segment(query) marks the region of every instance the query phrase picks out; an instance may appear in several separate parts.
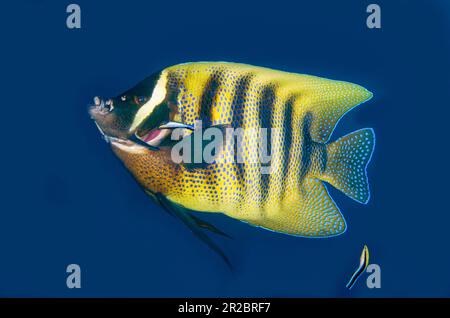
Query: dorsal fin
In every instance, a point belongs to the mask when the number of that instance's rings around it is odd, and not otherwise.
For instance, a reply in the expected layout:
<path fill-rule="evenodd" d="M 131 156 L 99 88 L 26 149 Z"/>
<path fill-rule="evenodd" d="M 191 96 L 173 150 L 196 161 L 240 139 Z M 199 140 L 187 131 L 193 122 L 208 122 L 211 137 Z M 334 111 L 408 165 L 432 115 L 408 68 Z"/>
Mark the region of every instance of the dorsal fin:
<path fill-rule="evenodd" d="M 324 143 L 328 141 L 340 118 L 353 108 L 372 98 L 372 93 L 364 88 L 358 85 L 350 83 L 325 79 L 316 77 L 310 80 L 310 85 L 299 98 L 300 107 L 302 112 L 307 113 L 312 115 L 311 128 L 310 132 L 312 138 L 315 142 Z"/>

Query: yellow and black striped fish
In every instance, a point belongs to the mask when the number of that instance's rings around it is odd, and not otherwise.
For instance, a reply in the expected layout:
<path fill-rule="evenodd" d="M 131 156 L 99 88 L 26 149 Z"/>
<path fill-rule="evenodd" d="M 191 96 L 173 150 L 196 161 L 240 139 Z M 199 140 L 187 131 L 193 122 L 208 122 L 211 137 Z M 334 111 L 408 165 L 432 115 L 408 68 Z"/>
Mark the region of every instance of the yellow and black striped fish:
<path fill-rule="evenodd" d="M 375 138 L 373 129 L 361 129 L 330 143 L 329 139 L 339 119 L 348 111 L 371 98 L 373 94 L 359 85 L 312 76 L 290 73 L 249 65 L 221 62 L 202 62 L 181 64 L 167 68 L 145 79 L 136 86 L 115 98 L 104 101 L 97 97 L 89 112 L 116 154 L 147 192 L 169 210 L 182 218 L 192 229 L 205 228 L 221 233 L 218 229 L 200 220 L 189 211 L 216 212 L 274 231 L 305 237 L 328 237 L 343 233 L 346 228 L 345 220 L 327 191 L 324 182 L 328 183 L 358 202 L 365 203 L 369 200 L 369 187 L 365 170 L 374 148 Z M 192 165 L 174 162 L 170 135 L 174 128 L 184 129 L 184 137 L 188 139 L 200 120 L 204 127 L 241 128 L 246 132 L 242 138 L 242 162 L 236 162 L 234 149 L 225 141 L 214 161 L 208 164 Z M 259 154 L 258 142 L 262 137 L 260 128 L 268 128 L 271 152 L 270 173 L 263 173 L 264 164 L 255 159 Z"/>

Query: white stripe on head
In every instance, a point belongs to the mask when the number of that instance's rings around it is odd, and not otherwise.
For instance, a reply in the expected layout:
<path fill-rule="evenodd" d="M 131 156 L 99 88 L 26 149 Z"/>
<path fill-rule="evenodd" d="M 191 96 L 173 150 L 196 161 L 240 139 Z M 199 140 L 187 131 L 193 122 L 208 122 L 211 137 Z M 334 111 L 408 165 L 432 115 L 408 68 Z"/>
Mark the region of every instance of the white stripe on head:
<path fill-rule="evenodd" d="M 150 99 L 140 108 L 136 114 L 134 119 L 129 129 L 129 132 L 132 132 L 152 113 L 156 106 L 157 106 L 163 102 L 166 96 L 167 92 L 166 86 L 167 82 L 167 73 L 163 72 L 157 82 L 155 86 Z"/>

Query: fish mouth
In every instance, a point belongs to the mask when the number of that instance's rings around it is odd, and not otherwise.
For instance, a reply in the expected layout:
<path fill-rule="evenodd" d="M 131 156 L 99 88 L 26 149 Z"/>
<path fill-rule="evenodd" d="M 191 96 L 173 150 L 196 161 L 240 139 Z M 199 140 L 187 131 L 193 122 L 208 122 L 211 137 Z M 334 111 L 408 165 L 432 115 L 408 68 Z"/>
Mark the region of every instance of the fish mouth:
<path fill-rule="evenodd" d="M 125 136 L 118 134 L 111 135 L 110 129 L 102 127 L 103 118 L 109 114 L 114 107 L 114 102 L 110 99 L 105 100 L 97 96 L 93 100 L 93 104 L 88 105 L 88 113 L 98 129 L 103 139 L 108 143 L 113 143 L 130 144 L 130 142 L 136 143 L 144 146 L 152 150 L 159 150 L 159 146 L 169 137 L 173 129 L 168 127 L 160 126 L 143 130 L 139 127 L 130 135 Z"/>
<path fill-rule="evenodd" d="M 152 147 L 159 147 L 164 140 L 168 137 L 169 137 L 172 131 L 173 130 L 167 129 L 162 129 L 158 127 L 157 127 L 143 133 L 136 132 L 135 135 L 139 140 Z"/>
<path fill-rule="evenodd" d="M 126 145 L 130 146 L 138 144 L 150 150 L 155 151 L 159 150 L 158 146 L 163 137 L 167 133 L 163 133 L 162 130 L 156 128 L 145 134 L 141 136 L 136 133 L 127 138 L 120 137 L 107 134 L 102 128 L 96 120 L 96 116 L 102 112 L 101 108 L 98 107 L 103 104 L 95 105 L 88 105 L 89 109 L 88 112 L 91 118 L 94 122 L 97 128 L 100 133 L 103 140 L 107 143 L 112 145 L 115 144 L 119 144 Z"/>
<path fill-rule="evenodd" d="M 98 122 L 98 120 L 107 115 L 111 110 L 113 106 L 113 103 L 111 99 L 105 100 L 97 96 L 95 96 L 93 104 L 88 104 L 88 113 L 90 117 L 94 122 L 102 137 L 107 143 L 118 142 L 125 143 L 129 140 L 126 138 L 122 138 L 117 136 L 113 136 L 107 133 L 101 126 Z"/>
<path fill-rule="evenodd" d="M 108 136 L 98 123 L 97 121 L 97 117 L 100 116 L 105 115 L 106 113 L 104 109 L 104 100 L 96 96 L 95 98 L 94 96 L 94 104 L 88 104 L 88 113 L 90 117 L 91 120 L 93 120 L 103 139 L 107 142 L 109 142 L 111 138 L 114 138 L 112 136 Z"/>
<path fill-rule="evenodd" d="M 106 115 L 110 112 L 111 112 L 114 107 L 114 103 L 112 99 L 107 99 L 106 101 L 98 96 L 95 96 L 93 100 L 94 100 L 94 103 L 88 105 L 88 112 L 91 116 L 91 118 L 95 117 L 96 114 L 102 115 Z"/>

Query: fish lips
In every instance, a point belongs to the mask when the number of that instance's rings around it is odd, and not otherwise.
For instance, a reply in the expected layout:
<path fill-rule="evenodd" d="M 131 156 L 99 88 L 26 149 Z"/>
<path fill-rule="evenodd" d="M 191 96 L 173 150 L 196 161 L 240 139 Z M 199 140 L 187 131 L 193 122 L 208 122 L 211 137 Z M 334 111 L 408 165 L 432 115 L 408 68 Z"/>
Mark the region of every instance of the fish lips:
<path fill-rule="evenodd" d="M 123 139 L 127 139 L 131 135 L 126 128 L 121 125 L 119 120 L 118 115 L 113 112 L 114 107 L 114 103 L 112 99 L 105 100 L 101 98 L 96 96 L 94 99 L 94 104 L 88 105 L 88 112 L 91 118 L 96 124 L 102 136 L 107 137 L 114 137 Z"/>
<path fill-rule="evenodd" d="M 94 122 L 103 138 L 106 142 L 112 145 L 116 145 L 118 144 L 122 145 L 131 146 L 138 144 L 147 148 L 154 151 L 159 149 L 158 147 L 154 146 L 146 140 L 145 141 L 131 133 L 118 129 L 110 128 L 108 116 L 114 116 L 109 112 L 112 110 L 109 106 L 109 104 L 112 108 L 113 105 L 111 100 L 105 101 L 98 97 L 94 97 L 94 104 L 88 105 L 88 112 L 91 118 Z M 158 134 L 155 133 L 156 138 Z"/>
<path fill-rule="evenodd" d="M 108 137 L 109 137 L 104 131 L 98 122 L 102 122 L 103 117 L 107 114 L 106 113 L 102 106 L 103 100 L 102 102 L 97 105 L 98 104 L 92 104 L 88 105 L 88 115 L 89 113 L 91 119 L 93 120 L 99 131 L 106 141 L 108 141 Z"/>
<path fill-rule="evenodd" d="M 112 111 L 114 107 L 114 103 L 112 99 L 105 100 L 99 97 L 100 96 L 95 96 L 94 99 L 94 104 L 89 104 L 88 107 L 88 112 L 94 120 L 96 116 L 101 115 L 106 115 Z"/>

